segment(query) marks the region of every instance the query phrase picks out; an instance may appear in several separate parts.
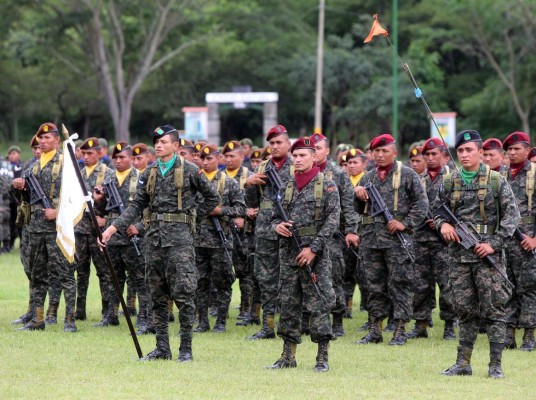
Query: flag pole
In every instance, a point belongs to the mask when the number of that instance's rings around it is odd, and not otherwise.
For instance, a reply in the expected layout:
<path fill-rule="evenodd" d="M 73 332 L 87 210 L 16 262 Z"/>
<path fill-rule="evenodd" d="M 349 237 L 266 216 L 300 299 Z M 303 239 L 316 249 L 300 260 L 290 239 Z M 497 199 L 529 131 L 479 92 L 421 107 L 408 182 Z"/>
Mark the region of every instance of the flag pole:
<path fill-rule="evenodd" d="M 124 299 L 122 295 L 118 279 L 116 274 L 107 248 L 103 248 L 103 250 L 105 261 L 109 269 L 116 294 L 120 301 L 129 330 L 139 358 L 143 357 L 142 351 Z M 74 153 L 74 149 L 68 144 L 67 146 L 71 162 L 73 163 L 76 174 L 84 196 L 86 199 L 87 210 L 94 229 L 100 241 L 102 238 L 102 233 L 98 223 L 92 202 L 87 190 Z M 62 133 L 67 141 L 69 138 L 69 132 L 63 123 L 62 125 Z"/>

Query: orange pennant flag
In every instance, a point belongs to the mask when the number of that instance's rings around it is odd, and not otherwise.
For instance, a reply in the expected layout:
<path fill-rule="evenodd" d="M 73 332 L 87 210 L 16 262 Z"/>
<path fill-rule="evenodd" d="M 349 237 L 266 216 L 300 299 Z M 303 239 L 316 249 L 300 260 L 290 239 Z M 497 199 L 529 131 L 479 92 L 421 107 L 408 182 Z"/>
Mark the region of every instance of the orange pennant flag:
<path fill-rule="evenodd" d="M 388 31 L 383 28 L 380 24 L 378 20 L 378 16 L 379 15 L 375 14 L 373 16 L 374 20 L 373 24 L 368 36 L 367 37 L 364 41 L 364 43 L 367 43 L 371 41 L 373 37 L 379 35 L 388 36 Z"/>

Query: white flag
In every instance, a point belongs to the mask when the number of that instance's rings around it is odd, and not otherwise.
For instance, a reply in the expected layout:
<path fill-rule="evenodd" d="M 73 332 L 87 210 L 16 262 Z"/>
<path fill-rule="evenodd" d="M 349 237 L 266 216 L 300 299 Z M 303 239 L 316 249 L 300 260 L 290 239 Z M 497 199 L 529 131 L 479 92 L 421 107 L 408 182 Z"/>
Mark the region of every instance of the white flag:
<path fill-rule="evenodd" d="M 82 219 L 86 206 L 86 200 L 76 174 L 77 165 L 74 165 L 67 146 L 73 146 L 73 141 L 70 139 L 63 142 L 63 162 L 60 198 L 56 221 L 57 237 L 56 241 L 62 252 L 70 263 L 74 262 L 75 246 L 74 226 Z"/>

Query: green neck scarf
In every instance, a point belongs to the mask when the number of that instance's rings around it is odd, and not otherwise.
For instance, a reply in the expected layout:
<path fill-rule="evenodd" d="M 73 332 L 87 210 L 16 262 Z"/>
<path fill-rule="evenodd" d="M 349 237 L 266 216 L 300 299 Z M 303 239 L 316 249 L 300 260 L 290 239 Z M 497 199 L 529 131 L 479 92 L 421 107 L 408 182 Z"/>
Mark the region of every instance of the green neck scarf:
<path fill-rule="evenodd" d="M 174 164 L 177 158 L 177 156 L 175 153 L 174 155 L 169 161 L 165 162 L 162 162 L 159 158 L 158 161 L 158 165 L 161 173 L 164 178 Z"/>
<path fill-rule="evenodd" d="M 478 169 L 474 171 L 467 171 L 464 169 L 462 167 L 460 171 L 461 175 L 461 176 L 466 185 L 470 185 L 474 178 L 475 178 L 479 171 L 479 169 Z"/>

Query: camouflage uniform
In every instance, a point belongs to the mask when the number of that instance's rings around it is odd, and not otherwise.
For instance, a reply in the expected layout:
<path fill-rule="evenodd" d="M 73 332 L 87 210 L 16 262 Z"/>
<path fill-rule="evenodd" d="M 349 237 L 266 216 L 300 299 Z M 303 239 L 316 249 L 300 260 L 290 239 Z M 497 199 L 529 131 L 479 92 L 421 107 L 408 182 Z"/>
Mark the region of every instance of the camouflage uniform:
<path fill-rule="evenodd" d="M 390 344 L 404 344 L 396 342 L 405 337 L 405 323 L 412 319 L 414 292 L 413 294 L 414 266 L 396 235 L 389 234 L 384 216 L 371 217 L 368 210 L 363 215 L 359 232 L 360 240 L 360 253 L 362 257 L 362 267 L 366 277 L 369 294 L 367 301 L 367 309 L 371 323 L 369 334 L 374 334 L 377 342 L 382 340 L 381 335 L 381 324 L 383 319 L 389 316 L 392 301 L 394 319 L 397 323 L 397 328 Z M 408 240 L 412 241 L 410 232 L 422 223 L 429 205 L 428 201 L 417 174 L 411 169 L 395 162 L 382 183 L 379 177 L 377 168 L 365 174 L 358 186 L 364 186 L 370 182 L 377 188 L 392 215 L 405 226 Z M 393 187 L 393 176 L 396 170 L 400 172 L 400 180 L 397 209 L 395 209 L 395 191 Z"/>
<path fill-rule="evenodd" d="M 191 349 L 192 327 L 194 316 L 194 297 L 197 284 L 193 236 L 191 230 L 194 229 L 196 210 L 199 217 L 203 218 L 218 205 L 220 198 L 204 175 L 200 175 L 197 166 L 178 157 L 169 171 L 163 177 L 157 163 L 147 168 L 140 176 L 135 197 L 126 210 L 113 224 L 119 231 L 124 231 L 143 214 L 144 209 L 149 208 L 150 214 L 149 218 L 150 222 L 145 238 L 147 273 L 147 283 L 153 303 L 157 344 L 157 349 L 161 349 L 165 354 L 169 354 L 168 320 L 169 316 L 168 299 L 173 299 L 179 310 L 181 350 Z M 183 175 L 180 193 L 177 187 L 176 175 Z M 195 197 L 199 192 L 203 197 L 202 201 Z M 151 175 L 155 177 L 154 184 L 150 180 Z"/>
<path fill-rule="evenodd" d="M 533 331 L 536 326 L 536 261 L 532 253 L 525 251 L 520 245 L 518 238 L 508 238 L 506 244 L 506 266 L 509 278 L 516 286 L 515 291 L 505 307 L 507 319 L 510 347 L 515 347 L 514 328 L 525 328 L 525 333 L 533 337 Z M 536 203 L 536 195 L 532 189 L 531 209 L 529 209 L 527 189 L 530 185 L 527 181 L 527 176 L 531 172 L 531 162 L 527 160 L 524 166 L 514 179 L 508 171 L 507 179 L 512 188 L 521 217 L 518 227 L 525 236 L 534 237 L 534 215 L 533 210 Z M 531 339 L 525 335 L 522 349 L 528 346 L 533 348 L 534 344 L 524 343 Z M 532 185 L 533 189 L 535 184 L 533 180 Z"/>
<path fill-rule="evenodd" d="M 97 243 L 97 237 L 88 214 L 84 212 L 84 216 L 75 228 L 76 252 L 77 292 L 76 319 L 86 320 L 86 301 L 90 275 L 90 266 L 92 260 L 95 267 L 99 281 L 101 296 L 103 317 L 107 311 L 109 304 L 110 293 L 113 289 L 111 282 L 110 273 L 109 269 L 105 262 L 103 254 L 100 250 Z M 111 179 L 114 175 L 114 171 L 103 164 L 99 162 L 89 177 L 87 175 L 87 166 L 81 172 L 89 193 L 93 192 L 94 187 L 98 186 L 104 182 L 104 180 Z M 103 217 L 103 211 L 95 208 L 96 215 Z"/>
<path fill-rule="evenodd" d="M 266 177 L 266 186 L 254 185 L 247 188 L 246 193 L 246 205 L 250 208 L 259 208 L 259 212 L 256 220 L 255 237 L 256 241 L 254 267 L 254 274 L 259 284 L 263 314 L 263 327 L 260 333 L 251 337 L 253 339 L 257 339 L 259 335 L 265 337 L 275 337 L 274 328 L 275 324 L 274 317 L 276 310 L 278 295 L 279 269 L 279 259 L 273 255 L 279 253 L 279 244 L 277 235 L 272 229 L 270 222 L 272 214 L 272 199 L 274 195 L 272 186 Z M 291 172 L 292 160 L 288 156 L 278 171 L 281 180 L 284 186 L 291 178 Z M 265 170 L 271 167 L 275 167 L 271 159 L 266 162 L 261 163 L 255 172 L 259 172 L 259 169 Z"/>
<path fill-rule="evenodd" d="M 10 227 L 9 223 L 10 219 L 10 192 L 11 180 L 8 176 L 0 175 L 0 254 L 9 251 L 10 235 Z"/>
<path fill-rule="evenodd" d="M 197 276 L 197 303 L 199 318 L 199 325 L 196 331 L 204 332 L 209 329 L 208 314 L 210 287 L 211 281 L 217 291 L 217 318 L 214 332 L 225 332 L 226 319 L 232 294 L 232 285 L 235 279 L 232 262 L 228 257 L 232 252 L 233 240 L 229 227 L 229 218 L 244 217 L 245 213 L 245 205 L 244 196 L 237 182 L 219 170 L 211 182 L 212 190 L 217 190 L 221 197 L 220 207 L 223 215 L 219 218 L 228 243 L 227 254 L 222 245 L 219 235 L 215 230 L 210 217 L 199 218 L 197 233 L 195 241 Z M 224 184 L 219 186 L 222 179 Z"/>

